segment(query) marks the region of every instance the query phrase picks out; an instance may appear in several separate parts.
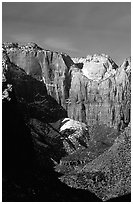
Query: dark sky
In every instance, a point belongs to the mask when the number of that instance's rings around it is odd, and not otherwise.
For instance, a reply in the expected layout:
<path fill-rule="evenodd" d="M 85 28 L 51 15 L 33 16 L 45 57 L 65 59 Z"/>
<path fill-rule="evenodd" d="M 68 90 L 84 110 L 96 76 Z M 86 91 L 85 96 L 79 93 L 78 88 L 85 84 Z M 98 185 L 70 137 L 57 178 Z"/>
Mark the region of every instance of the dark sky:
<path fill-rule="evenodd" d="M 2 5 L 2 21 L 3 41 L 12 42 L 35 42 L 39 45 L 45 49 L 48 49 L 65 52 L 73 57 L 78 56 L 85 56 L 89 54 L 100 53 L 105 53 L 109 55 L 113 58 L 116 63 L 121 64 L 125 58 L 131 55 L 131 38 L 131 3 L 127 2 L 66 2 L 20 2 L 3 2 Z"/>

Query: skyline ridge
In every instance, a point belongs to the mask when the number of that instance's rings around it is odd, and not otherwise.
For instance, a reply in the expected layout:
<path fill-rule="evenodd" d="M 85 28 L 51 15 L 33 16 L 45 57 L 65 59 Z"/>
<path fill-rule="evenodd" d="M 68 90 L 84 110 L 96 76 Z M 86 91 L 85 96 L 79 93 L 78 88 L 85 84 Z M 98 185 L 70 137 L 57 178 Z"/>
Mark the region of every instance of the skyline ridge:
<path fill-rule="evenodd" d="M 45 48 L 64 52 L 73 57 L 80 56 L 85 56 L 90 53 L 90 54 L 97 53 L 106 53 L 111 56 L 118 64 L 122 63 L 123 59 L 131 55 L 131 2 L 3 2 L 2 5 L 2 29 L 3 41 L 7 41 L 11 42 L 16 41 L 23 42 L 23 41 L 27 42 L 32 41 Z"/>

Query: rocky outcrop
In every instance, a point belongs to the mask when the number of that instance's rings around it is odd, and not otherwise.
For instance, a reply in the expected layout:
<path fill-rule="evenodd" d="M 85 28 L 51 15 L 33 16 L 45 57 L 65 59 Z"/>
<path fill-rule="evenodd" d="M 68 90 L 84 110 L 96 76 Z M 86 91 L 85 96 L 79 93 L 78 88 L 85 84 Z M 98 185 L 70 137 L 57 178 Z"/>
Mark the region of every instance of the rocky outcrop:
<path fill-rule="evenodd" d="M 65 175 L 60 177 L 60 180 L 70 186 L 78 189 L 79 188 L 88 190 L 95 193 L 98 197 L 104 201 L 108 200 L 109 199 L 124 195 L 129 193 L 131 189 L 131 153 L 131 136 L 130 123 L 129 125 L 124 131 L 124 132 L 119 135 L 112 146 L 102 154 L 91 161 L 87 163 L 86 163 L 85 159 L 85 155 L 79 158 L 77 154 L 77 163 L 75 160 L 75 162 L 70 159 L 70 164 L 68 165 L 74 166 L 75 164 L 75 168 L 71 168 L 66 165 L 66 164 L 68 160 L 64 162 L 60 162 L 60 166 L 56 168 L 60 173 L 60 171 Z M 91 153 L 91 148 L 89 148 L 87 152 L 88 152 L 88 160 L 92 157 Z"/>
<path fill-rule="evenodd" d="M 78 149 L 82 149 L 82 150 L 87 148 L 88 147 L 89 139 L 90 141 L 89 129 L 86 124 L 73 120 L 69 118 L 65 118 L 62 122 L 61 126 L 60 131 L 64 138 L 64 139 L 63 143 L 65 148 L 68 153 L 68 154 L 72 154 L 78 150 Z"/>

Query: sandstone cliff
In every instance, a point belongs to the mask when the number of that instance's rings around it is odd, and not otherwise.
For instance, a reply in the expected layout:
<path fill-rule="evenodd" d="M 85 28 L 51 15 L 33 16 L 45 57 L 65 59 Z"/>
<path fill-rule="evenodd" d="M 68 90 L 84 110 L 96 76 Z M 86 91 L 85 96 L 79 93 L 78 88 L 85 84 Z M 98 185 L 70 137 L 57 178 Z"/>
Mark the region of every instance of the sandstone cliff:
<path fill-rule="evenodd" d="M 71 59 L 68 55 L 61 53 L 53 52 L 48 50 L 44 50 L 33 43 L 30 43 L 25 45 L 21 45 L 9 43 L 3 45 L 11 61 L 25 70 L 27 74 L 28 74 L 39 80 L 43 81 L 46 85 L 48 93 L 57 100 L 56 101 L 66 109 L 69 117 L 72 119 L 77 120 L 81 122 L 85 122 L 87 125 L 91 126 L 95 124 L 105 124 L 110 127 L 114 127 L 120 130 L 127 126 L 130 121 L 130 80 L 131 76 L 130 71 L 130 59 L 126 59 L 126 61 L 119 67 L 109 56 L 104 54 L 100 55 L 89 55 L 85 58 L 78 59 Z"/>
<path fill-rule="evenodd" d="M 43 80 L 46 85 L 48 93 L 57 100 L 57 102 L 65 108 L 66 108 L 66 104 L 65 102 L 67 98 L 68 100 L 69 94 L 70 82 L 69 69 L 73 62 L 69 56 L 65 54 L 61 53 L 54 52 L 47 50 L 45 50 L 39 47 L 34 43 L 23 44 L 5 43 L 3 45 L 4 49 L 5 48 L 11 62 L 12 62 L 26 71 L 26 73 L 30 75 L 38 80 Z"/>
<path fill-rule="evenodd" d="M 130 121 L 130 101 L 131 73 L 130 60 L 129 60 L 119 67 L 115 64 L 111 58 L 106 55 L 95 55 L 93 56 L 89 56 L 84 60 L 82 69 L 72 69 L 72 75 L 71 86 L 69 95 L 70 103 L 68 107 L 68 113 L 69 117 L 73 118 L 73 119 L 86 122 L 87 124 L 91 126 L 95 124 L 105 124 L 110 127 L 114 127 L 118 129 L 122 129 L 127 126 Z"/>

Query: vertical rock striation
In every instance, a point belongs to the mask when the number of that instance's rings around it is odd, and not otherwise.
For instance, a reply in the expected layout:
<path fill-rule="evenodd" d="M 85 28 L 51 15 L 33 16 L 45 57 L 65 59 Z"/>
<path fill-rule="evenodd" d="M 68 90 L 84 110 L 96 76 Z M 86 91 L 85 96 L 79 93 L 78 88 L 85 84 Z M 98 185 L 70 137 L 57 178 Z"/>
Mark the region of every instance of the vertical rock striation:
<path fill-rule="evenodd" d="M 130 59 L 128 59 L 119 67 L 115 64 L 111 58 L 106 55 L 94 55 L 92 56 L 87 56 L 86 60 L 81 60 L 84 64 L 82 69 L 74 68 L 72 70 L 72 76 L 70 92 L 69 96 L 70 100 L 70 104 L 68 107 L 68 116 L 76 120 L 82 121 L 86 123 L 91 126 L 95 124 L 105 124 L 110 127 L 114 127 L 120 129 L 122 129 L 127 126 L 130 121 L 130 90 L 131 84 Z"/>
<path fill-rule="evenodd" d="M 29 43 L 25 45 L 13 44 L 8 43 L 3 45 L 6 50 L 9 57 L 12 62 L 17 65 L 24 69 L 26 73 L 39 80 L 43 81 L 46 85 L 48 93 L 62 106 L 66 109 L 70 118 L 78 121 L 83 122 L 90 126 L 97 124 L 106 124 L 107 126 L 117 128 L 118 130 L 122 129 L 127 126 L 130 121 L 130 105 L 131 63 L 131 59 L 126 59 L 122 65 L 118 67 L 116 64 L 108 55 L 102 54 L 89 55 L 85 58 L 73 58 L 73 61 L 68 55 L 61 53 L 54 52 L 47 50 L 42 49 L 33 43 Z"/>
<path fill-rule="evenodd" d="M 69 71 L 70 67 L 73 63 L 73 62 L 69 56 L 64 53 L 53 52 L 48 50 L 44 50 L 38 46 L 34 43 L 23 44 L 11 43 L 4 43 L 3 46 L 6 50 L 11 62 L 12 62 L 26 71 L 26 73 L 30 75 L 38 80 L 43 80 L 46 85 L 48 93 L 57 100 L 57 102 L 65 108 L 66 108 L 66 103 L 64 102 L 68 99 L 69 95 L 70 81 Z"/>

